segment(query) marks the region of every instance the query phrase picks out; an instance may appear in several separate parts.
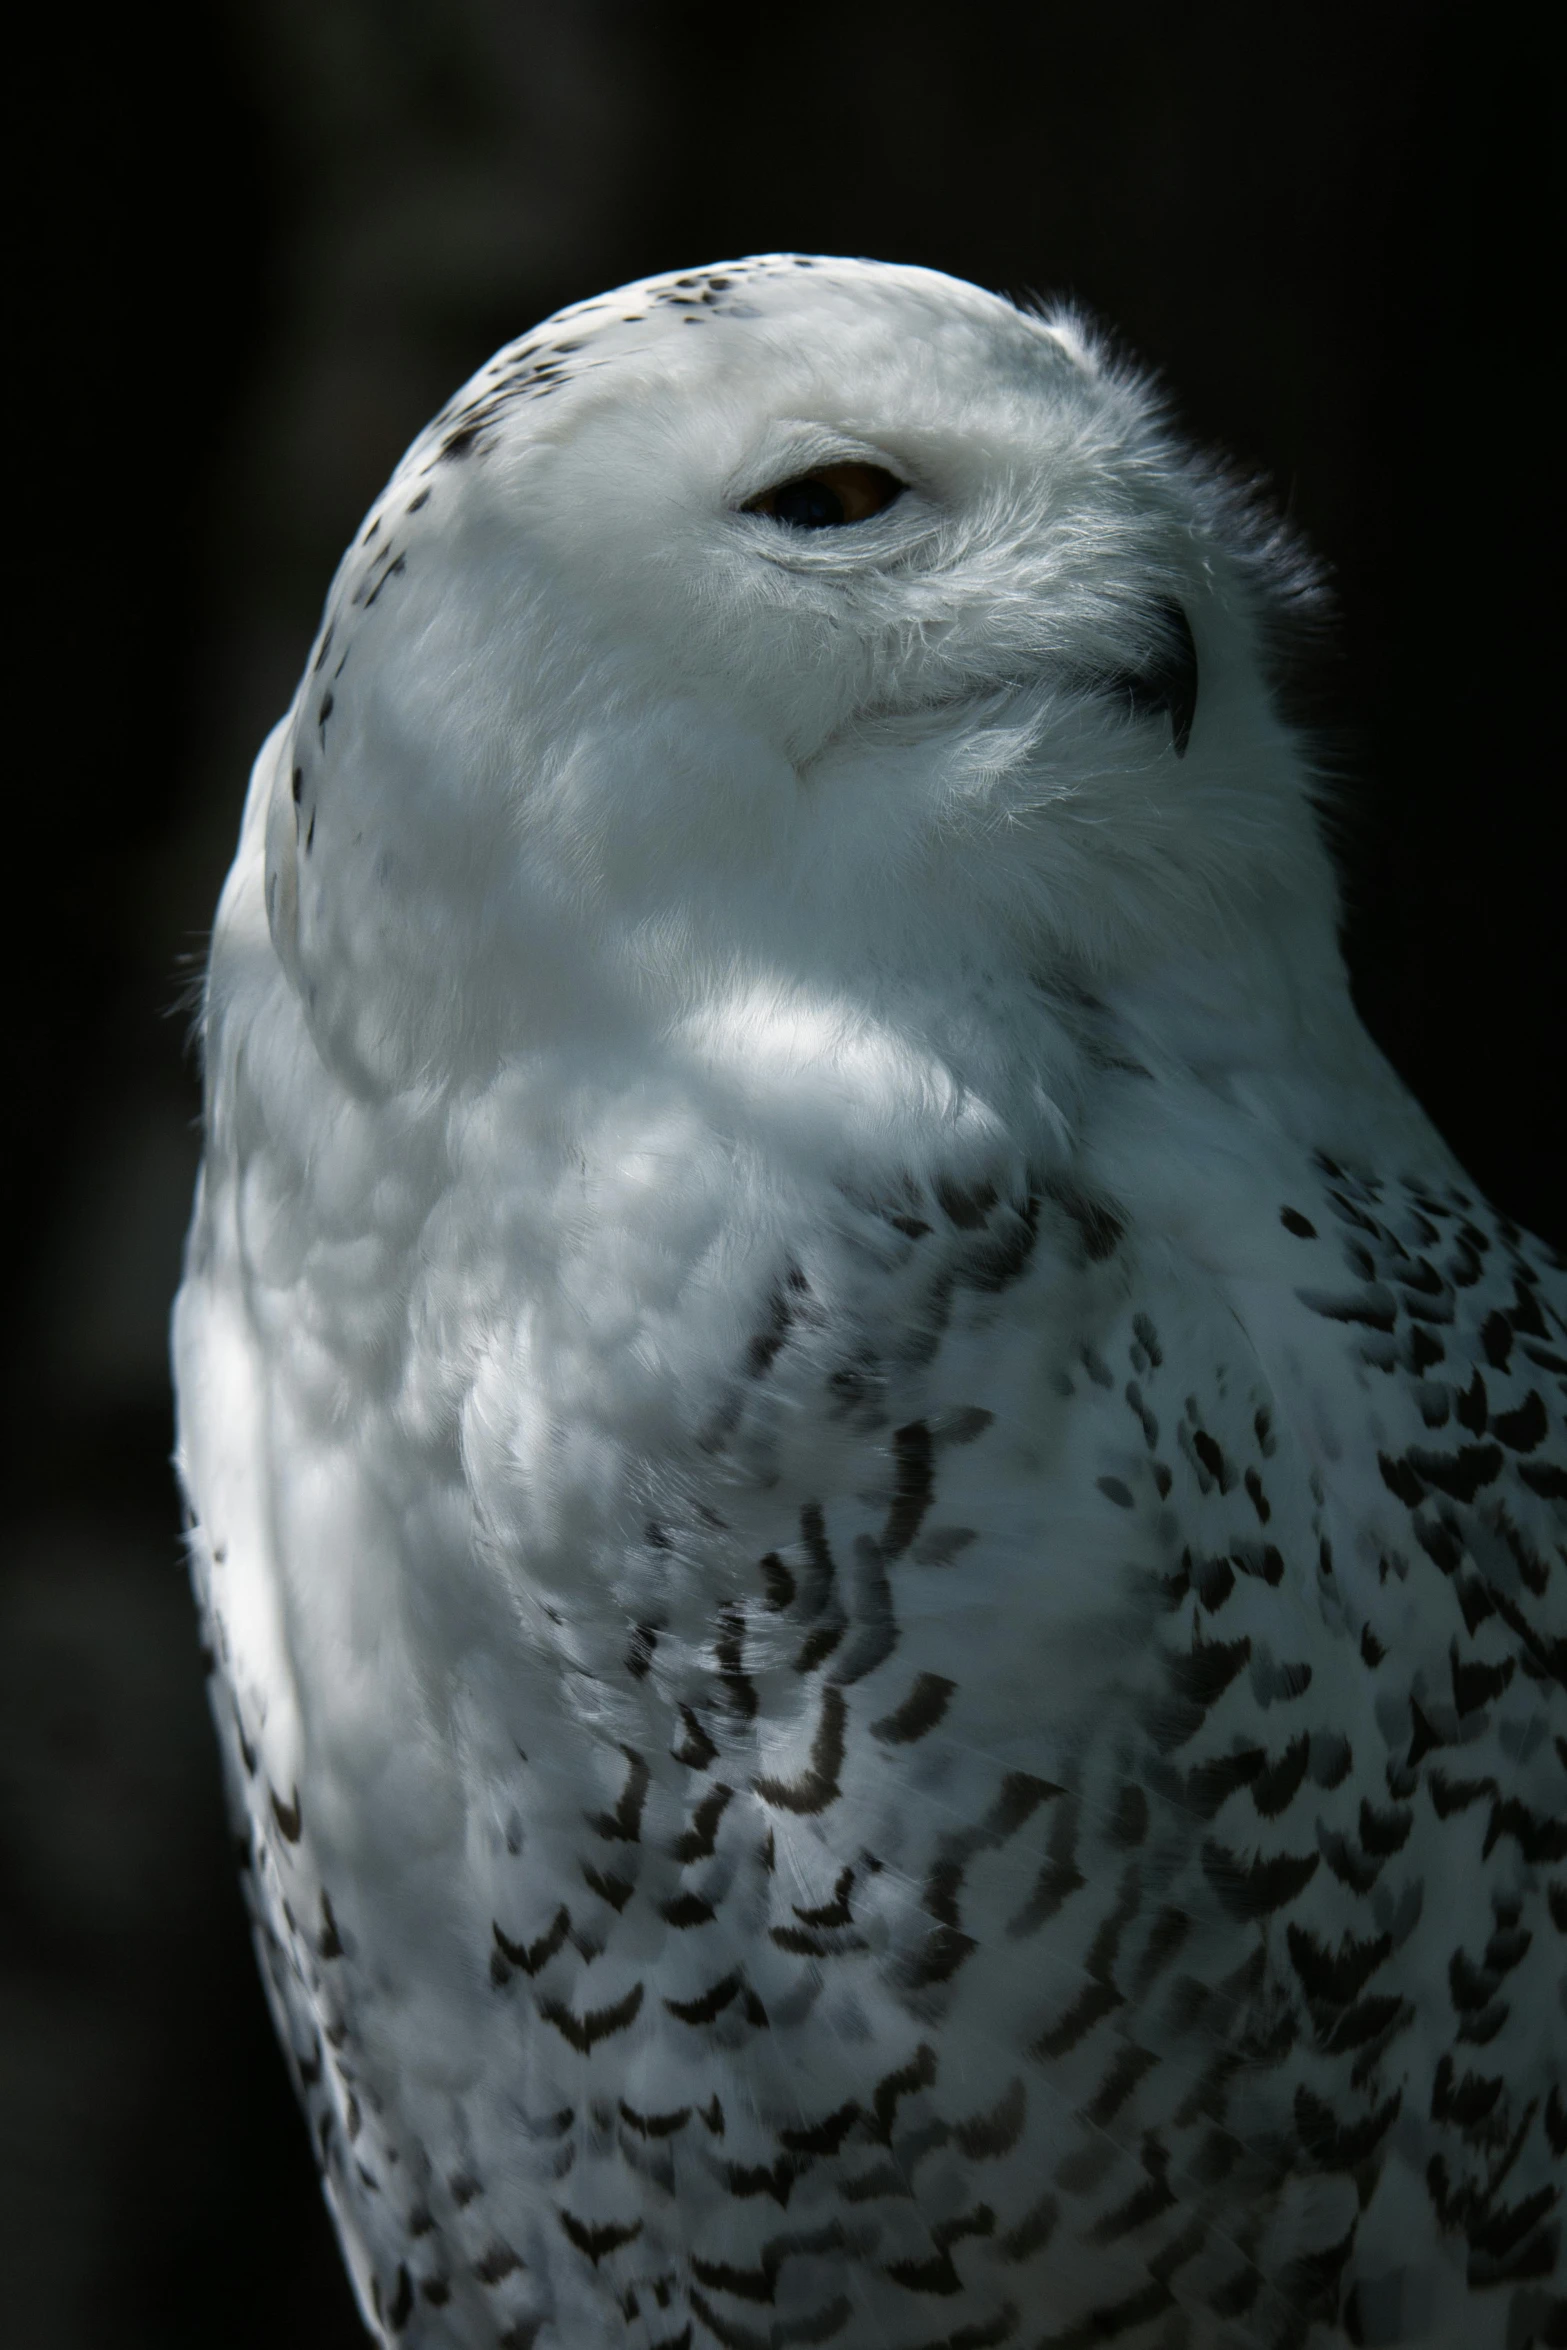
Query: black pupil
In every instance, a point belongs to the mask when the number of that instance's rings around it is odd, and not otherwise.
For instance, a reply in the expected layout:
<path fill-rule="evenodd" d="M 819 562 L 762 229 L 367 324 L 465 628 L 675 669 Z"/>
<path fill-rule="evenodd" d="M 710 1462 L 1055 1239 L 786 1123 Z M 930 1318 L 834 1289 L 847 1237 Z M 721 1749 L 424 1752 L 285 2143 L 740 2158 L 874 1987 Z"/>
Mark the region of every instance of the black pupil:
<path fill-rule="evenodd" d="M 810 530 L 842 526 L 846 520 L 842 501 L 836 492 L 821 481 L 807 478 L 787 485 L 775 493 L 774 514 L 778 520 L 793 527 Z"/>

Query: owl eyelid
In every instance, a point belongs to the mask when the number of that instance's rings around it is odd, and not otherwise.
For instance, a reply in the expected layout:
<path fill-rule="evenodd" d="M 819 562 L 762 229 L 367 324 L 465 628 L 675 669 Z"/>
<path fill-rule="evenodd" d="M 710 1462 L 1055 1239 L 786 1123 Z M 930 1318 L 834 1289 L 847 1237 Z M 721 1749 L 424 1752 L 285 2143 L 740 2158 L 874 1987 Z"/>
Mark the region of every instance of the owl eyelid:
<path fill-rule="evenodd" d="M 896 481 L 904 493 L 919 488 L 908 467 L 879 446 L 823 426 L 795 426 L 787 431 L 771 434 L 730 477 L 723 490 L 723 503 L 732 515 L 745 515 L 759 500 L 810 477 L 844 468 L 869 468 Z"/>
<path fill-rule="evenodd" d="M 909 486 L 888 467 L 857 456 L 812 465 L 756 492 L 744 502 L 743 512 L 768 518 L 784 529 L 811 533 L 862 528 L 900 500 Z"/>

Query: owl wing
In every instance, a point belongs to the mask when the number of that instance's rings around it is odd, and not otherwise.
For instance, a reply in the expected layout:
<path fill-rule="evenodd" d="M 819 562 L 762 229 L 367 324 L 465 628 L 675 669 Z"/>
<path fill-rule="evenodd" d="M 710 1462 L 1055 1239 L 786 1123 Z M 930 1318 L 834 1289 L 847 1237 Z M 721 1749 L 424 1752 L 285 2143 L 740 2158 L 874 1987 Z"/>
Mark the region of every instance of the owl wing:
<path fill-rule="evenodd" d="M 525 1722 L 482 1786 L 452 1899 L 450 2003 L 469 2062 L 437 2089 L 421 2052 L 388 2065 L 385 1972 L 361 1892 L 315 1860 L 308 1791 L 279 1797 L 248 1763 L 261 1946 L 368 2314 L 410 2343 L 720 2343 L 732 2350 L 832 2339 L 895 2350 L 1043 2341 L 1524 2343 L 1549 2340 L 1564 2113 L 1557 2049 L 1564 1900 L 1562 1280 L 1540 1249 L 1469 1194 L 1305 1160 L 1263 1212 L 1271 1252 L 1236 1283 L 1143 1240 L 1111 1201 L 1068 1179 L 843 1201 L 830 1246 L 782 1262 L 732 1374 L 681 1459 L 650 1459 L 600 1624 L 556 1628 L 568 1737 Z"/>

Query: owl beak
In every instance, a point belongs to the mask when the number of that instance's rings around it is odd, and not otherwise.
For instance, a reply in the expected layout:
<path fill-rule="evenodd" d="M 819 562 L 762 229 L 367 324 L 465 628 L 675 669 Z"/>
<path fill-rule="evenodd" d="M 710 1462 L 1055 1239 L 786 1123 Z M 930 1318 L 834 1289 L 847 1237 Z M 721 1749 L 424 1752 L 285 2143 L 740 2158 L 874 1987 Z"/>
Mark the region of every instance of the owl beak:
<path fill-rule="evenodd" d="M 1149 719 L 1169 713 L 1175 756 L 1183 759 L 1189 745 L 1198 699 L 1198 658 L 1189 619 L 1178 602 L 1167 600 L 1157 608 L 1165 645 L 1147 668 L 1106 673 L 1094 681 L 1097 689 L 1108 695 L 1124 696 L 1135 719 Z"/>

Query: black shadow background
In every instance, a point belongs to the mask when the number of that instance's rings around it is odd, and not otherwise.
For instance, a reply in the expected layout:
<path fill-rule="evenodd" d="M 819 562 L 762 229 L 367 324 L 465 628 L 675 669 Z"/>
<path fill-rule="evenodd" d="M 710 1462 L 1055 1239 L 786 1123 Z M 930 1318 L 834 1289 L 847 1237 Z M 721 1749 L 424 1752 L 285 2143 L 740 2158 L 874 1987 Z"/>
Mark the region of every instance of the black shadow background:
<path fill-rule="evenodd" d="M 18 2350 L 345 2349 L 359 2337 L 252 1973 L 229 1867 L 169 1482 L 163 1330 L 195 1162 L 195 1081 L 176 1000 L 229 858 L 248 760 L 289 694 L 337 554 L 406 439 L 491 347 L 562 302 L 653 270 L 784 246 L 922 261 L 1004 288 L 1072 292 L 1165 374 L 1193 431 L 1264 471 L 1337 576 L 1343 645 L 1327 693 L 1349 739 L 1348 942 L 1363 1013 L 1483 1186 L 1506 1210 L 1562 1237 L 1556 630 L 1541 246 L 1525 179 L 1545 72 L 1505 12 L 1411 0 L 1293 5 L 802 6 L 764 13 L 616 0 L 270 0 L 108 11 L 35 18 L 30 61 L 12 60 L 30 225 L 7 291 L 26 323 L 6 541 L 24 641 L 7 731 L 10 1354 L 0 1631 L 0 2118 L 4 2339 Z"/>

